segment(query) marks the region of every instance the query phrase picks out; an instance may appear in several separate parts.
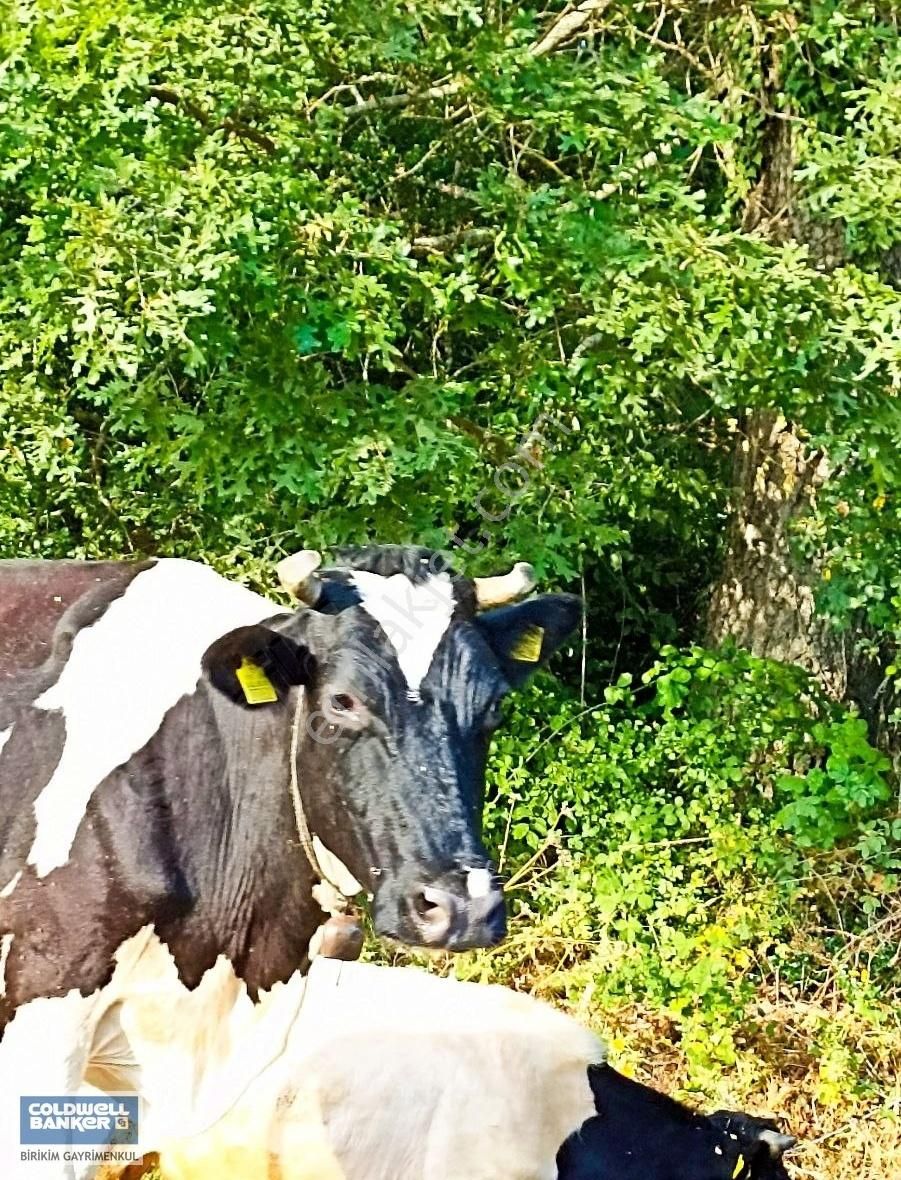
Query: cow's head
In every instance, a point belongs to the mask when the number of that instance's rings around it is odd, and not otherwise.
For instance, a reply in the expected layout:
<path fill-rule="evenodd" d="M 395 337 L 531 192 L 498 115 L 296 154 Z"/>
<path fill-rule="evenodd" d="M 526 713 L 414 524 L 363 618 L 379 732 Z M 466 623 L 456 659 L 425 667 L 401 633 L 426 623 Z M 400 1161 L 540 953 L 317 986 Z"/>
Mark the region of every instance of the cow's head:
<path fill-rule="evenodd" d="M 569 1137 L 557 1155 L 557 1174 L 560 1180 L 675 1180 L 789 1180 L 782 1157 L 796 1142 L 795 1137 L 782 1133 L 775 1122 L 736 1112 L 722 1111 L 706 1116 L 688 1109 L 670 1097 L 621 1074 L 607 1064 L 589 1066 L 588 1077 L 597 1113 Z"/>
<path fill-rule="evenodd" d="M 232 633 L 208 650 L 204 666 L 214 685 L 240 704 L 247 698 L 235 673 L 243 660 L 264 670 L 279 697 L 270 707 L 283 709 L 287 733 L 295 708 L 295 684 L 304 689 L 296 747 L 300 791 L 311 831 L 374 897 L 373 916 L 377 932 L 406 942 L 455 950 L 497 943 L 506 932 L 503 895 L 480 838 L 485 766 L 491 734 L 501 720 L 501 702 L 556 650 L 580 619 L 581 601 L 572 595 L 542 595 L 513 604 L 532 587 L 531 568 L 521 565 L 501 578 L 470 579 L 459 576 L 436 554 L 418 548 L 373 547 L 342 553 L 342 564 L 316 573 L 320 558 L 307 550 L 280 564 L 281 582 L 307 605 L 288 617 Z"/>

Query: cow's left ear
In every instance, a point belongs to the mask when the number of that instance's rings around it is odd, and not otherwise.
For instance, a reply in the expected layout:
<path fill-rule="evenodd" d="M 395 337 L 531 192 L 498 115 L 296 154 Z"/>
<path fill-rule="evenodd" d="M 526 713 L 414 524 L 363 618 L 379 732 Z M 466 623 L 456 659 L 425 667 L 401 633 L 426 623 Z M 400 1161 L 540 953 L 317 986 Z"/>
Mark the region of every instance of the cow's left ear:
<path fill-rule="evenodd" d="M 265 626 L 256 625 L 239 628 L 214 641 L 202 658 L 202 669 L 214 687 L 235 703 L 247 707 L 267 705 L 285 698 L 292 686 L 310 684 L 315 668 L 315 659 L 307 648 Z"/>
<path fill-rule="evenodd" d="M 579 597 L 567 594 L 548 594 L 538 596 L 518 604 L 490 610 L 476 617 L 475 621 L 498 658 L 507 679 L 513 687 L 518 687 L 542 664 L 552 655 L 577 626 L 581 618 L 582 602 Z"/>

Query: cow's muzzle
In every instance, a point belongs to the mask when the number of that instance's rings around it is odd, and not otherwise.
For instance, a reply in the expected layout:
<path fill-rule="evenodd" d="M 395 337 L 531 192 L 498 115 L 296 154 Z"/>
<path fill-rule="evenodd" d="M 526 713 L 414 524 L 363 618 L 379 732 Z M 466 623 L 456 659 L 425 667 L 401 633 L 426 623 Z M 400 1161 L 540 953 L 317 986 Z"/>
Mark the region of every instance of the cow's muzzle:
<path fill-rule="evenodd" d="M 391 934 L 407 943 L 455 951 L 495 945 L 504 938 L 506 931 L 506 916 L 503 896 L 499 881 L 487 867 L 474 867 L 452 870 L 427 883 L 421 883 L 400 899 L 399 912 Z M 377 920 L 376 929 L 382 924 Z"/>

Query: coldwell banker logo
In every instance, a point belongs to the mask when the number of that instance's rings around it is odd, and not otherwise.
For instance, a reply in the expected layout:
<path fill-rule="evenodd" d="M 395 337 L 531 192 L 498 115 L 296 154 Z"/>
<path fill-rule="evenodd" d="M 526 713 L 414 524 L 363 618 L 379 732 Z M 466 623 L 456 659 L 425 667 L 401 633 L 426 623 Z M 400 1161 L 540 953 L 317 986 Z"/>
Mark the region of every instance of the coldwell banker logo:
<path fill-rule="evenodd" d="M 22 1145 L 133 1145 L 138 1143 L 138 1119 L 139 1099 L 136 1095 L 98 1096 L 20 1096 L 20 1141 Z"/>

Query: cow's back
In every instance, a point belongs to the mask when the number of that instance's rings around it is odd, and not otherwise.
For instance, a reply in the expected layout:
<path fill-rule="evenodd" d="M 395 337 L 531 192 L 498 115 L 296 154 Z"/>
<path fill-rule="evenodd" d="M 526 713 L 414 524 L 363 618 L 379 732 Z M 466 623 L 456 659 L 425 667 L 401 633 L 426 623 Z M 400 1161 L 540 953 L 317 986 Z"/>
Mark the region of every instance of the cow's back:
<path fill-rule="evenodd" d="M 113 601 L 122 595 L 136 576 L 150 566 L 151 562 L 0 560 L 0 696 L 15 689 L 22 676 L 44 665 L 52 653 L 58 628 L 68 614 L 85 614 L 78 622 L 83 626 L 98 619 Z"/>

